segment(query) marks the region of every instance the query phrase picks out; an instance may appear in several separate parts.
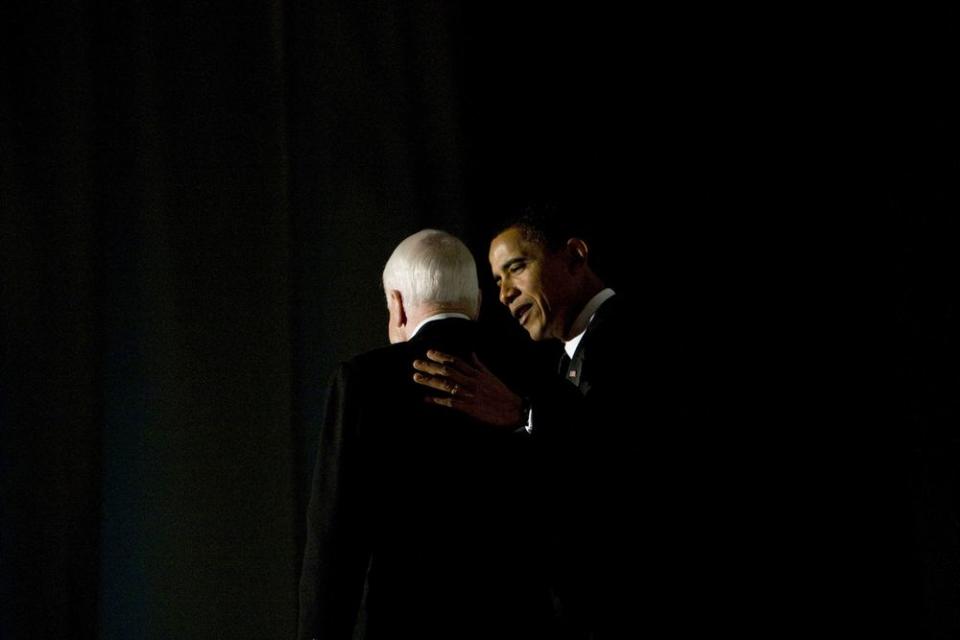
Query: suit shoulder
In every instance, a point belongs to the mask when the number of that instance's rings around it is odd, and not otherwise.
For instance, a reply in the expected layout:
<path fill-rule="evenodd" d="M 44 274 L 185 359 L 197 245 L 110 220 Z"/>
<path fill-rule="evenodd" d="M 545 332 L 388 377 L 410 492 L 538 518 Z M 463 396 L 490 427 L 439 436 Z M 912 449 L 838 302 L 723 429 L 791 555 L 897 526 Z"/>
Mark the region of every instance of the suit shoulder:
<path fill-rule="evenodd" d="M 339 367 L 354 375 L 363 375 L 378 371 L 404 361 L 409 358 L 413 351 L 408 343 L 398 343 L 377 348 L 357 355 L 342 363 Z"/>
<path fill-rule="evenodd" d="M 616 294 L 611 297 L 602 304 L 600 306 L 597 311 L 597 318 L 602 319 L 606 322 L 623 322 L 627 315 L 627 311 L 629 302 L 628 297 L 622 294 Z"/>
<path fill-rule="evenodd" d="M 596 342 L 626 339 L 630 329 L 628 323 L 632 321 L 628 314 L 627 301 L 620 295 L 615 295 L 600 306 L 588 329 L 588 335 L 584 338 L 589 338 L 588 342 Z"/>

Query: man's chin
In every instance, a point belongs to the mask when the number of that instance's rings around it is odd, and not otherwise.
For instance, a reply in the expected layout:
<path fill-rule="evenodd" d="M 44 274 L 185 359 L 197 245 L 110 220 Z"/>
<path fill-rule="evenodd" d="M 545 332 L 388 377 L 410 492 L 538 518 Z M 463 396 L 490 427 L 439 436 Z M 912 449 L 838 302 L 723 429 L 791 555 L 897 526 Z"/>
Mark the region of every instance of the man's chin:
<path fill-rule="evenodd" d="M 544 339 L 544 335 L 541 327 L 537 326 L 531 326 L 527 327 L 523 327 L 527 332 L 530 337 L 533 341 L 540 341 Z"/>

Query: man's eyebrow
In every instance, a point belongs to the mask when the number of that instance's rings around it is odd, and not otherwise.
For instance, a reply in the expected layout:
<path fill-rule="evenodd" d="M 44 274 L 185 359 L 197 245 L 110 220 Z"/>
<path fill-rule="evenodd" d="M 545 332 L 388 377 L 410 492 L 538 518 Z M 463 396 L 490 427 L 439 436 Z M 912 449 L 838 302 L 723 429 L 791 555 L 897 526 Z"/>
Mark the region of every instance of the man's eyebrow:
<path fill-rule="evenodd" d="M 509 259 L 500 266 L 499 269 L 500 272 L 508 270 L 512 265 L 527 259 L 527 256 L 523 255 L 519 255 Z M 500 283 L 501 277 L 496 270 L 493 273 L 495 283 Z"/>
<path fill-rule="evenodd" d="M 510 259 L 501 265 L 500 269 L 503 270 L 509 269 L 512 265 L 518 262 L 525 261 L 527 256 L 520 255 L 522 256 L 517 256 Z"/>

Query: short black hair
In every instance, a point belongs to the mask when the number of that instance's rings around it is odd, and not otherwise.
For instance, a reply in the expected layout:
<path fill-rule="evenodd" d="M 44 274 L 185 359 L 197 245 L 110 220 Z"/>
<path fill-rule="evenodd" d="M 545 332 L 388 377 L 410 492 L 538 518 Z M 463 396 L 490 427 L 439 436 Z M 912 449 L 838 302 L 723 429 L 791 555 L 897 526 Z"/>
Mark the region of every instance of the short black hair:
<path fill-rule="evenodd" d="M 511 228 L 518 228 L 526 241 L 534 242 L 552 251 L 560 250 L 570 238 L 577 237 L 592 245 L 596 237 L 591 224 L 591 213 L 587 211 L 574 211 L 568 206 L 563 206 L 553 202 L 539 202 L 537 203 L 527 203 L 501 220 L 491 237 L 496 236 Z"/>
<path fill-rule="evenodd" d="M 619 284 L 618 271 L 613 265 L 622 257 L 612 254 L 617 244 L 610 238 L 611 230 L 604 228 L 604 221 L 609 219 L 609 213 L 596 210 L 596 204 L 579 204 L 574 199 L 562 204 L 552 201 L 540 201 L 532 203 L 525 203 L 511 212 L 494 226 L 491 239 L 511 228 L 517 228 L 525 240 L 536 243 L 553 253 L 563 249 L 570 238 L 580 238 L 590 247 L 589 262 L 590 268 L 606 283 L 613 285 Z"/>

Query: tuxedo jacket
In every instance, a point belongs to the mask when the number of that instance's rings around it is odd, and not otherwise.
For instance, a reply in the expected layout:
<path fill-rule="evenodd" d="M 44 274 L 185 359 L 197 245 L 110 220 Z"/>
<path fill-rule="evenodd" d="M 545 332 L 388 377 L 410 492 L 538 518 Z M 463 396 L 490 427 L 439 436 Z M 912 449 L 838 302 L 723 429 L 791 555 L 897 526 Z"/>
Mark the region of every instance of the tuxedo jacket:
<path fill-rule="evenodd" d="M 424 402 L 424 395 L 433 391 L 412 382 L 412 361 L 432 347 L 465 358 L 474 352 L 493 370 L 508 380 L 512 370 L 475 323 L 457 318 L 427 322 L 413 339 L 364 354 L 342 364 L 332 380 L 321 433 L 307 516 L 307 534 L 300 587 L 299 638 L 329 640 L 415 638 L 419 639 L 546 638 L 552 633 L 553 613 L 539 554 L 543 533 L 539 529 L 528 439 L 477 424 L 453 411 Z"/>
<path fill-rule="evenodd" d="M 547 489 L 542 497 L 549 508 L 548 565 L 568 637 L 601 640 L 641 637 L 651 631 L 671 637 L 704 637 L 722 627 L 754 638 L 750 629 L 759 625 L 764 635 L 778 635 L 783 619 L 770 620 L 769 604 L 785 598 L 782 584 L 762 582 L 758 577 L 781 574 L 783 557 L 796 551 L 775 549 L 769 540 L 777 533 L 770 517 L 769 478 L 756 473 L 751 459 L 762 454 L 776 461 L 779 450 L 740 450 L 744 428 L 736 418 L 752 409 L 747 405 L 721 419 L 713 408 L 716 403 L 739 402 L 737 394 L 752 394 L 737 388 L 736 361 L 715 361 L 713 337 L 702 332 L 714 321 L 707 317 L 683 318 L 676 309 L 630 309 L 631 300 L 619 293 L 603 303 L 590 323 L 569 368 L 576 374 L 547 376 L 532 393 L 533 441 Z M 771 418 L 768 427 L 773 434 L 783 426 Z"/>
<path fill-rule="evenodd" d="M 651 577 L 660 570 L 659 549 L 650 546 L 660 524 L 654 521 L 665 500 L 658 488 L 670 478 L 657 476 L 662 473 L 664 414 L 668 382 L 661 379 L 662 370 L 648 373 L 654 362 L 661 362 L 650 346 L 650 335 L 641 341 L 636 323 L 628 327 L 627 299 L 617 294 L 600 305 L 570 362 L 569 371 L 559 371 L 536 385 L 531 397 L 533 420 L 532 440 L 542 475 L 547 479 L 543 501 L 548 507 L 548 541 L 549 569 L 559 608 L 571 637 L 597 639 L 632 637 L 649 627 L 657 597 L 649 594 L 665 586 Z"/>

